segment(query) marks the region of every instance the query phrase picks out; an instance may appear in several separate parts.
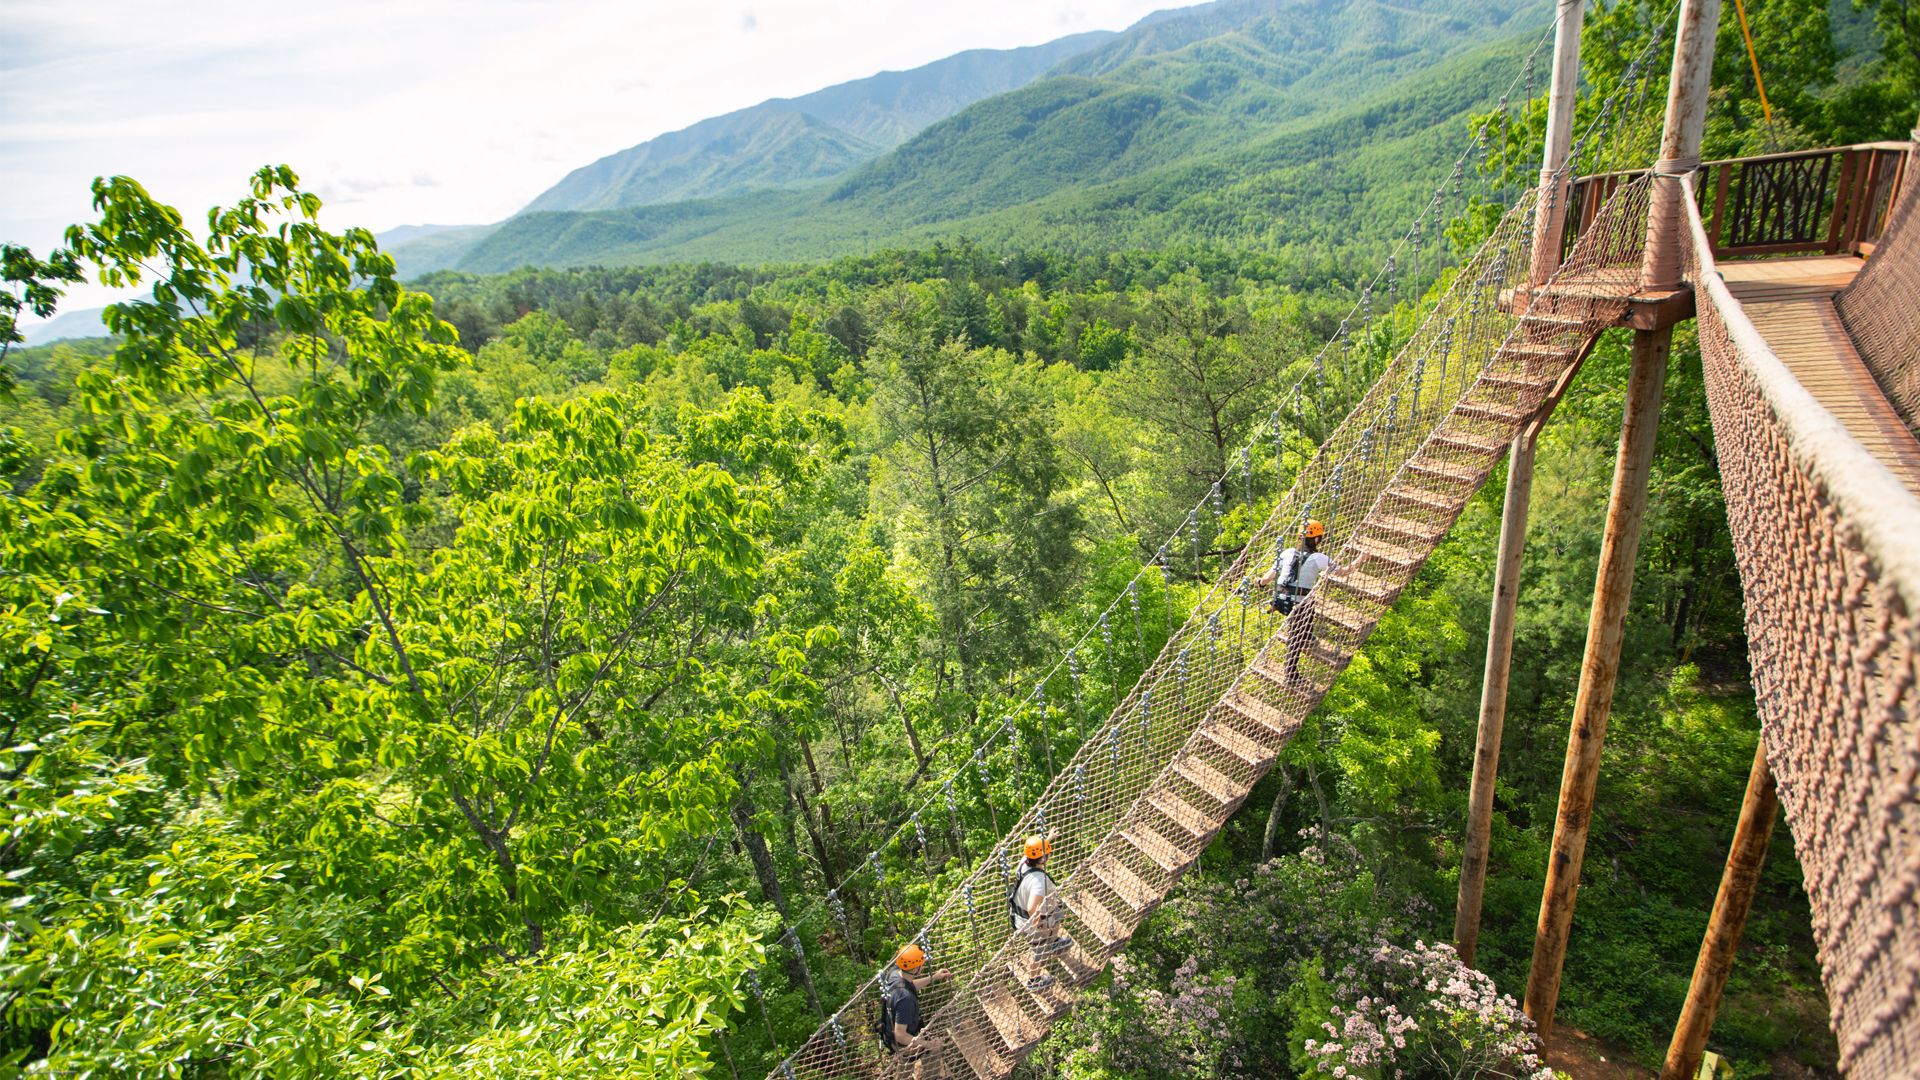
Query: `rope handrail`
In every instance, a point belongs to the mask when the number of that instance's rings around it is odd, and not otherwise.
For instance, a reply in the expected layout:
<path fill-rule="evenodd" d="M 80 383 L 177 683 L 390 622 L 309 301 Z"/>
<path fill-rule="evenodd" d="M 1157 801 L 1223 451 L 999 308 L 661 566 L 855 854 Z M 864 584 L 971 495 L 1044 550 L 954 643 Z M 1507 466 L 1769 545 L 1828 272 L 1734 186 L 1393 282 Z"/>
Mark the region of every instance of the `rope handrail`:
<path fill-rule="evenodd" d="M 1821 485 L 1859 534 L 1863 548 L 1917 612 L 1920 607 L 1920 500 L 1829 411 L 1817 401 L 1768 344 L 1720 275 L 1699 210 L 1692 175 L 1683 182 L 1693 197 L 1685 201 L 1687 224 L 1700 270 L 1694 287 L 1710 299 L 1738 349 L 1741 361 L 1785 430 L 1801 464 Z M 1911 144 L 1887 144 L 1904 149 Z"/>
<path fill-rule="evenodd" d="M 1881 140 L 1816 148 L 1772 152 L 1765 154 L 1706 160 L 1699 163 L 1701 169 L 1727 165 L 1759 163 L 1828 155 L 1849 151 L 1878 150 L 1905 151 L 1912 145 L 1906 142 Z M 1634 178 L 1648 171 L 1645 166 L 1631 169 L 1586 173 L 1579 176 L 1581 181 Z"/>
<path fill-rule="evenodd" d="M 1909 1077 L 1920 1050 L 1920 928 L 1913 915 L 1920 879 L 1920 623 L 1920 502 L 1809 390 L 1763 336 L 1716 269 L 1712 246 L 1693 198 L 1686 198 L 1685 262 L 1695 285 L 1702 361 L 1733 546 L 1744 592 L 1748 651 L 1766 756 L 1800 861 L 1842 1074 L 1859 1077 Z M 1917 252 L 1911 234 L 1874 253 L 1873 260 L 1912 260 Z M 1844 356 L 1813 344 L 1801 358 L 1815 370 Z M 1816 320 L 1828 300 L 1807 301 Z"/>

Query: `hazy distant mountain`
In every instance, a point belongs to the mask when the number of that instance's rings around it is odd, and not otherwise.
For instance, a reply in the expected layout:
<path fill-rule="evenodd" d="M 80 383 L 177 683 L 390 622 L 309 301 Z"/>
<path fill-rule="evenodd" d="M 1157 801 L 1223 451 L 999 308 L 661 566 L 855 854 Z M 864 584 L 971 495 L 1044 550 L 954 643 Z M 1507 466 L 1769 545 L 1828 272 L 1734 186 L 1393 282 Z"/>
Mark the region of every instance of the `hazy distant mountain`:
<path fill-rule="evenodd" d="M 946 237 L 1091 250 L 1200 241 L 1321 246 L 1415 210 L 1461 142 L 1469 112 L 1487 107 L 1520 68 L 1520 57 L 1551 24 L 1550 0 L 1225 0 L 1149 17 L 1122 34 L 1063 61 L 1049 77 L 974 103 L 847 175 L 803 188 L 592 212 L 522 214 L 481 240 L 453 265 L 485 273 L 529 265 L 578 265 L 710 259 L 753 262 L 818 258 Z"/>
<path fill-rule="evenodd" d="M 500 226 L 496 225 L 402 225 L 375 235 L 382 250 L 394 257 L 402 275 L 410 277 L 430 270 L 450 267 L 457 264 L 464 254 Z"/>
<path fill-rule="evenodd" d="M 789 99 L 775 99 L 667 134 L 580 167 L 533 201 L 524 212 L 608 209 L 730 194 L 753 189 L 779 188 L 838 175 L 885 152 L 930 125 L 977 101 L 1028 84 L 1064 60 L 1112 39 L 1116 34 L 1102 31 L 1075 35 L 1037 46 L 1005 50 L 970 50 L 909 71 L 883 73 Z"/>
<path fill-rule="evenodd" d="M 39 346 L 62 340 L 109 337 L 109 332 L 101 321 L 105 308 L 101 307 L 60 312 L 44 322 L 34 324 L 20 323 L 19 328 L 27 346 Z"/>

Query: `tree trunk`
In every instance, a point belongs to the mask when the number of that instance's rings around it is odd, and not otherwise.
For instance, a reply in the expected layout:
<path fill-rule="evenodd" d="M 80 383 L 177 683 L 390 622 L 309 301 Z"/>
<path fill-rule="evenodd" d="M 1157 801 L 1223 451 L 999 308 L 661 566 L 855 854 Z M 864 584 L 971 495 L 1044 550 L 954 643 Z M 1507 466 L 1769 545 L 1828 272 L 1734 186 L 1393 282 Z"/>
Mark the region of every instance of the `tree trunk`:
<path fill-rule="evenodd" d="M 795 783 L 788 762 L 783 757 L 779 763 L 780 774 L 792 800 L 800 807 L 800 817 L 821 870 L 823 880 L 829 889 L 837 890 L 839 882 L 837 873 L 826 846 L 822 831 L 816 824 L 804 790 Z"/>
<path fill-rule="evenodd" d="M 1673 616 L 1671 646 L 1677 650 L 1685 640 L 1693 605 L 1696 586 L 1696 578 L 1690 575 L 1683 588 Z"/>
<path fill-rule="evenodd" d="M 1279 787 L 1274 799 L 1266 825 L 1263 839 L 1261 861 L 1271 860 L 1275 855 L 1284 809 L 1289 798 L 1294 784 L 1292 773 L 1284 767 L 1279 770 Z"/>
<path fill-rule="evenodd" d="M 1332 837 L 1332 820 L 1329 805 L 1317 775 L 1317 771 L 1310 763 L 1307 767 L 1308 777 L 1318 805 L 1323 840 Z"/>
<path fill-rule="evenodd" d="M 758 828 L 747 777 L 740 776 L 740 794 L 730 809 L 730 813 L 762 891 L 763 897 L 775 907 L 785 927 L 793 927 L 784 891 L 779 880 L 776 866 L 765 838 Z M 802 987 L 815 1010 L 819 1011 L 821 1006 L 807 969 L 797 956 L 790 955 L 785 965 L 791 982 Z"/>
<path fill-rule="evenodd" d="M 883 677 L 882 682 L 886 687 L 897 711 L 916 763 L 916 771 L 924 771 L 927 765 L 927 758 L 909 712 L 897 688 Z"/>

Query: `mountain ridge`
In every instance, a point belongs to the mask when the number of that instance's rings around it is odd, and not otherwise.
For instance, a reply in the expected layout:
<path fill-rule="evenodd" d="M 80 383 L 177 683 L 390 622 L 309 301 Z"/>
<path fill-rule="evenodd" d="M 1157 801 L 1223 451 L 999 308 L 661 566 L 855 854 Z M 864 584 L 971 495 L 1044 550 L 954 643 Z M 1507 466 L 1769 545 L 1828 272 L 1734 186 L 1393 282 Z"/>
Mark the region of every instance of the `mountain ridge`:
<path fill-rule="evenodd" d="M 1471 114 L 1488 106 L 1525 56 L 1531 40 L 1509 36 L 1411 78 L 1393 92 L 1284 122 L 1239 145 L 1172 160 L 1148 170 L 1053 191 L 1010 206 L 942 215 L 921 204 L 881 215 L 859 199 L 832 200 L 820 189 L 793 190 L 580 214 L 527 215 L 510 221 L 467 253 L 454 268 L 477 273 L 502 272 L 529 265 L 570 266 L 702 261 L 749 264 L 803 261 L 953 239 L 1085 253 L 1120 246 L 1167 246 L 1183 242 L 1226 243 L 1270 249 L 1300 244 L 1321 251 L 1329 227 L 1370 235 L 1412 215 L 1451 166 Z"/>
<path fill-rule="evenodd" d="M 757 188 L 781 188 L 842 173 L 896 146 L 931 124 L 976 101 L 1026 84 L 1075 54 L 1119 36 L 1112 31 L 1090 31 L 1016 49 L 972 49 L 905 71 L 886 71 L 791 98 L 775 98 L 658 136 L 579 167 L 533 200 L 521 212 L 596 210 L 726 195 Z"/>
<path fill-rule="evenodd" d="M 722 194 L 595 211 L 529 211 L 491 228 L 404 244 L 395 252 L 410 275 L 441 268 L 493 273 L 522 266 L 705 260 L 787 262 L 957 236 L 1069 247 L 1178 240 L 1171 223 L 1184 222 L 1211 242 L 1304 242 L 1258 203 L 1319 206 L 1346 216 L 1323 224 L 1335 233 L 1372 215 L 1325 179 L 1351 172 L 1337 155 L 1376 157 L 1373 147 L 1352 143 L 1350 130 L 1373 131 L 1384 116 L 1417 116 L 1455 141 L 1467 111 L 1492 104 L 1489 87 L 1508 83 L 1526 49 L 1551 24 L 1549 0 L 1219 0 L 1155 14 L 1068 57 L 1036 81 L 977 101 L 929 125 L 898 146 L 843 171 L 781 186 L 708 185 Z M 1435 182 L 1417 170 L 1388 171 L 1381 180 L 1393 190 Z M 1395 140 L 1418 139 L 1421 131 L 1396 129 Z M 1305 186 L 1296 192 L 1276 183 L 1279 175 Z"/>

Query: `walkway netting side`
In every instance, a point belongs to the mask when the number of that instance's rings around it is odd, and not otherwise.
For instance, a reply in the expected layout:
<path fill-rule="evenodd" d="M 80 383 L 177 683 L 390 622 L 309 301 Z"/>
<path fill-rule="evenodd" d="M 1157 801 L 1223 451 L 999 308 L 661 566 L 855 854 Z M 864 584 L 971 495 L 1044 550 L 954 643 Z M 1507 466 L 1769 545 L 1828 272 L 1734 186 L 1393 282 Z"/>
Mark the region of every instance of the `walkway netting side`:
<path fill-rule="evenodd" d="M 1842 1072 L 1853 1077 L 1911 1077 L 1920 1054 L 1920 785 L 1920 504 L 1798 382 L 1752 325 L 1717 273 L 1694 199 L 1689 199 L 1688 278 L 1695 283 L 1702 357 L 1732 536 L 1744 587 L 1750 656 L 1766 751 L 1802 865 Z M 1913 257 L 1885 250 L 1876 259 Z"/>
<path fill-rule="evenodd" d="M 1550 285 L 1518 316 L 1510 308 L 1529 271 L 1536 210 L 1533 193 L 1522 197 L 1458 271 L 1433 310 L 1314 458 L 1138 681 L 988 856 L 980 860 L 916 935 L 930 966 L 956 974 L 923 997 L 926 1051 L 915 1062 L 886 1055 L 869 1030 L 875 980 L 841 1008 L 772 1076 L 1003 1075 L 1071 1002 L 1072 987 L 1103 967 L 1256 781 L 1438 543 L 1517 433 L 1576 363 L 1593 335 L 1619 317 L 1638 271 L 1648 192 L 1644 180 L 1620 189 Z M 1051 872 L 1067 894 L 1088 900 L 1065 919 L 1076 946 L 1054 997 L 1031 998 L 1009 969 L 1027 950 L 1011 934 L 1006 901 L 1024 835 L 1052 836 Z M 1286 629 L 1256 579 L 1309 517 L 1323 522 L 1336 570 Z M 1265 726 L 1232 731 L 1227 709 L 1264 710 Z M 1229 752 L 1202 762 L 1196 745 L 1211 732 Z M 1257 689 L 1251 675 L 1264 670 L 1272 683 Z"/>
<path fill-rule="evenodd" d="M 1907 426 L 1920 437 L 1920 302 L 1920 224 L 1920 175 L 1904 177 L 1890 177 L 1900 184 L 1899 202 L 1888 211 L 1888 224 L 1879 239 L 1876 252 L 1852 283 L 1835 297 L 1836 308 L 1866 366 Z M 1919 149 L 1908 154 L 1901 168 L 1910 175 L 1920 162 Z"/>

